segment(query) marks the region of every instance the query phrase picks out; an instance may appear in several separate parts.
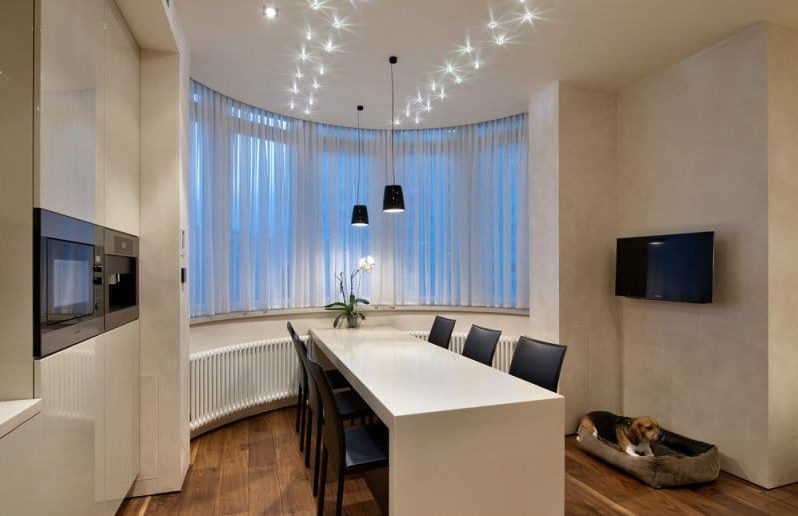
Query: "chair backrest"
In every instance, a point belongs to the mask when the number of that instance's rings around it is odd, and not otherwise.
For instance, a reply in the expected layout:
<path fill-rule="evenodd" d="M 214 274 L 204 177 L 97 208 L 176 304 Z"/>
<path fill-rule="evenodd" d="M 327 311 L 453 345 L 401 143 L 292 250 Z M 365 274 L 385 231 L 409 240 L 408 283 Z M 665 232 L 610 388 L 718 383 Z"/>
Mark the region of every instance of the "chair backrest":
<path fill-rule="evenodd" d="M 564 357 L 567 349 L 566 346 L 544 342 L 523 336 L 519 339 L 509 370 L 510 374 L 556 393 Z"/>
<path fill-rule="evenodd" d="M 320 396 L 324 416 L 323 435 L 324 445 L 328 452 L 328 457 L 335 471 L 342 465 L 343 455 L 345 451 L 345 438 L 343 422 L 335 398 L 332 386 L 323 368 L 316 362 L 309 360 L 308 365 L 312 381 Z"/>
<path fill-rule="evenodd" d="M 428 342 L 432 343 L 444 348 L 448 349 L 451 336 L 455 326 L 456 321 L 452 319 L 436 316 L 428 337 Z"/>
<path fill-rule="evenodd" d="M 467 357 L 482 363 L 486 365 L 491 366 L 501 332 L 500 330 L 493 330 L 476 325 L 472 325 L 465 342 L 462 354 Z"/>
<path fill-rule="evenodd" d="M 300 363 L 303 385 L 307 394 L 310 406 L 314 408 L 317 407 L 319 402 L 314 383 L 309 381 L 308 360 L 307 348 L 294 329 L 291 323 L 287 321 L 287 327 L 293 344 Z"/>

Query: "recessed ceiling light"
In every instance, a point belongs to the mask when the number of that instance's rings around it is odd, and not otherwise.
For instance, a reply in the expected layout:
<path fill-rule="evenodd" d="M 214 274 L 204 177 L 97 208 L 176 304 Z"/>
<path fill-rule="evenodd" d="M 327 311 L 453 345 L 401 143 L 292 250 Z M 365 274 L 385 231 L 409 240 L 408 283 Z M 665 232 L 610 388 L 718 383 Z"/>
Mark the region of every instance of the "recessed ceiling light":
<path fill-rule="evenodd" d="M 491 20 L 488 24 L 488 28 L 490 29 L 494 29 L 498 27 L 498 23 L 494 20 Z"/>
<path fill-rule="evenodd" d="M 496 36 L 495 40 L 497 45 L 501 46 L 505 44 L 506 40 L 506 35 L 502 34 L 500 34 Z"/>
<path fill-rule="evenodd" d="M 264 5 L 263 8 L 263 16 L 267 18 L 268 19 L 274 19 L 278 17 L 279 15 L 279 9 L 273 6 L 269 5 Z"/>
<path fill-rule="evenodd" d="M 314 78 L 313 84 L 313 88 L 315 89 L 319 89 L 320 86 L 317 80 L 315 79 Z"/>
<path fill-rule="evenodd" d="M 335 16 L 333 20 L 332 25 L 334 28 L 338 29 L 342 28 L 344 23 L 341 19 L 336 16 Z"/>
<path fill-rule="evenodd" d="M 304 114 L 307 115 L 311 114 L 310 113 L 310 109 L 306 107 L 304 110 Z"/>
<path fill-rule="evenodd" d="M 310 41 L 312 38 L 313 34 L 311 30 L 309 28 L 305 33 L 306 40 Z"/>
<path fill-rule="evenodd" d="M 295 75 L 297 79 L 300 79 L 304 76 L 298 68 Z"/>
<path fill-rule="evenodd" d="M 435 81 L 433 80 L 430 87 L 431 91 L 436 91 L 437 87 L 437 85 Z"/>
<path fill-rule="evenodd" d="M 522 18 L 523 21 L 527 23 L 532 23 L 535 18 L 536 18 L 536 14 L 530 10 L 526 9 L 524 14 Z"/>
<path fill-rule="evenodd" d="M 324 75 L 325 73 L 325 69 L 323 65 L 320 65 L 319 68 L 319 75 Z"/>
<path fill-rule="evenodd" d="M 335 48 L 333 43 L 331 39 L 327 39 L 329 40 L 324 44 L 324 50 L 327 52 L 332 52 L 334 49 Z"/>
<path fill-rule="evenodd" d="M 474 62 L 474 67 L 475 69 L 479 69 L 480 67 L 480 63 L 478 59 L 477 58 Z"/>
<path fill-rule="evenodd" d="M 319 10 L 323 5 L 323 3 L 321 1 L 317 0 L 313 0 L 310 5 L 311 9 L 315 10 Z"/>
<path fill-rule="evenodd" d="M 458 84 L 462 83 L 462 78 L 458 75 L 456 75 L 455 78 L 455 82 Z"/>

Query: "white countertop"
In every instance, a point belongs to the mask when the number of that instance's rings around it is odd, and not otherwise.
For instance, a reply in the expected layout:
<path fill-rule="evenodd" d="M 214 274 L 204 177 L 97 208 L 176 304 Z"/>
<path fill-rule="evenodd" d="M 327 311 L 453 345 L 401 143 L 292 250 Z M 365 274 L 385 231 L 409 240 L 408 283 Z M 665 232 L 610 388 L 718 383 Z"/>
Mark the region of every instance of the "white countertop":
<path fill-rule="evenodd" d="M 373 406 L 383 420 L 387 415 L 394 418 L 403 416 L 556 399 L 561 396 L 510 375 L 409 335 L 401 331 L 385 327 L 370 327 L 354 330 L 310 329 L 316 343 L 339 370 L 352 382 L 356 382 L 369 393 L 367 402 L 379 404 L 382 411 Z"/>
<path fill-rule="evenodd" d="M 42 401 L 39 399 L 27 399 L 23 400 L 0 401 L 0 439 L 26 421 L 40 412 Z"/>

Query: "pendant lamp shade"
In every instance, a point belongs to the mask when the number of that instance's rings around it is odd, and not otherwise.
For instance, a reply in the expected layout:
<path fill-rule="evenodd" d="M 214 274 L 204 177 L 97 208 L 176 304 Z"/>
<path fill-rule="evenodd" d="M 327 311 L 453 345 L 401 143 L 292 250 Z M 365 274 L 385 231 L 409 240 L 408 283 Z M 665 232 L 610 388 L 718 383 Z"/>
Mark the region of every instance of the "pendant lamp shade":
<path fill-rule="evenodd" d="M 360 227 L 369 226 L 369 221 L 367 207 L 366 205 L 358 204 L 353 207 L 351 223 L 352 226 Z"/>
<path fill-rule="evenodd" d="M 387 213 L 399 213 L 405 211 L 405 207 L 403 193 L 401 185 L 393 184 L 395 185 L 386 185 L 384 190 L 383 211 Z"/>
<path fill-rule="evenodd" d="M 390 135 L 391 153 L 391 167 L 394 184 L 387 185 L 385 186 L 383 202 L 383 212 L 388 213 L 400 213 L 405 211 L 405 204 L 401 185 L 396 184 L 396 179 L 394 151 L 394 145 L 395 131 L 394 127 L 395 123 L 395 92 L 393 66 L 398 62 L 397 56 L 391 56 L 389 60 L 391 72 L 391 131 Z"/>
<path fill-rule="evenodd" d="M 366 204 L 355 204 L 352 211 L 351 225 L 355 227 L 367 227 L 369 224 L 368 212 Z M 358 146 L 358 166 L 356 194 L 356 203 L 358 202 L 360 193 L 360 183 L 362 154 L 361 143 L 360 114 L 364 109 L 364 105 L 357 105 L 357 124 Z"/>

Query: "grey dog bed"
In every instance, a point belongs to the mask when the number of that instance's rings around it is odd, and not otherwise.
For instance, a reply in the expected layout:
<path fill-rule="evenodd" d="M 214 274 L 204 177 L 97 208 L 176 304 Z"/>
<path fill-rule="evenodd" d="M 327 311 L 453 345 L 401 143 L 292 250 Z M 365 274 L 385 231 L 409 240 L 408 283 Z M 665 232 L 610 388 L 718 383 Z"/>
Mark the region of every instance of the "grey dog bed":
<path fill-rule="evenodd" d="M 580 427 L 578 431 L 578 440 L 580 448 L 584 451 L 599 458 L 654 488 L 671 487 L 710 482 L 718 478 L 720 470 L 719 452 L 716 446 L 687 438 L 678 434 L 662 429 L 660 441 L 651 445 L 653 457 L 632 456 L 625 453 L 615 444 L 598 437 Z"/>

